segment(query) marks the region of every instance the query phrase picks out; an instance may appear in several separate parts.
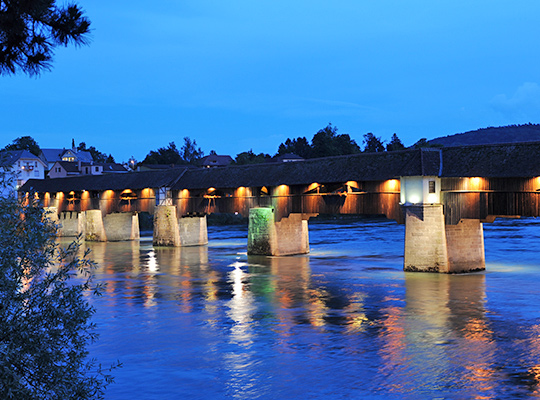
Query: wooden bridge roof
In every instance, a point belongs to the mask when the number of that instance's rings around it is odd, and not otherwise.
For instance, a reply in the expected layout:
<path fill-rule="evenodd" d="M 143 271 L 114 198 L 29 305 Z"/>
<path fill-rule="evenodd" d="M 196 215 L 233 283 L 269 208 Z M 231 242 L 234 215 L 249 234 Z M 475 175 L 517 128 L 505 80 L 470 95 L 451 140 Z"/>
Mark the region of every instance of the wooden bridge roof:
<path fill-rule="evenodd" d="M 396 178 L 409 175 L 438 175 L 440 165 L 439 150 L 433 151 L 424 149 L 424 151 L 414 150 L 377 153 L 364 153 L 345 156 L 331 157 L 292 162 L 273 163 L 200 170 L 188 170 L 180 180 L 174 185 L 172 189 L 206 189 L 210 187 L 223 188 L 275 186 L 282 185 L 304 185 L 314 183 L 335 183 L 351 181 L 378 181 Z"/>
<path fill-rule="evenodd" d="M 540 176 L 540 142 L 467 146 L 437 149 L 429 148 L 377 153 L 365 153 L 292 162 L 261 164 L 215 168 L 182 168 L 154 171 L 136 172 L 124 174 L 87 176 L 27 181 L 20 190 L 24 192 L 50 192 L 92 190 L 97 191 L 170 187 L 174 189 L 194 189 L 252 187 L 287 185 L 304 185 L 314 183 L 344 183 L 348 181 L 379 181 L 407 176 L 480 177 L 527 177 Z"/>
<path fill-rule="evenodd" d="M 533 177 L 540 176 L 540 142 L 529 142 L 525 143 L 518 143 L 464 146 L 442 148 L 443 161 L 443 165 L 441 177 L 481 177 L 490 178 Z"/>
<path fill-rule="evenodd" d="M 90 190 L 97 191 L 114 190 L 137 189 L 166 187 L 170 187 L 180 178 L 187 168 L 176 168 L 165 170 L 137 172 L 120 174 L 87 175 L 41 180 L 32 179 L 27 181 L 20 190 L 23 192 L 60 192 Z"/>

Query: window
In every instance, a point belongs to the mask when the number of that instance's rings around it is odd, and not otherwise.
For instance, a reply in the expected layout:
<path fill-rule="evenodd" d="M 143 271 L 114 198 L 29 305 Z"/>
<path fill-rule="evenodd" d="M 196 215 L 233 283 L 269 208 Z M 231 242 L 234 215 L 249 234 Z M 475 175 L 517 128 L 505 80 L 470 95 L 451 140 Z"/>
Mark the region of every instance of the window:
<path fill-rule="evenodd" d="M 35 167 L 38 167 L 38 164 L 36 160 L 35 165 Z"/>
<path fill-rule="evenodd" d="M 436 193 L 436 182 L 434 181 L 429 181 L 429 193 Z"/>
<path fill-rule="evenodd" d="M 95 170 L 95 172 L 98 172 L 99 169 L 96 165 Z"/>
<path fill-rule="evenodd" d="M 34 175 L 34 176 L 39 177 L 39 175 L 40 175 L 38 170 L 35 170 Z"/>

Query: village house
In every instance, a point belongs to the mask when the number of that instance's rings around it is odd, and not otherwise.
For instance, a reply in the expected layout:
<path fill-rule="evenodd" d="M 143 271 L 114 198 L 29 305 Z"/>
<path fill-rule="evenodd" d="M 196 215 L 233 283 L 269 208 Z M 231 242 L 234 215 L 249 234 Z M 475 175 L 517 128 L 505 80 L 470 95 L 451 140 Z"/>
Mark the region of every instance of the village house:
<path fill-rule="evenodd" d="M 31 153 L 27 150 L 13 150 L 11 151 L 2 151 L 0 154 L 0 167 L 5 172 L 10 172 L 14 174 L 14 185 L 13 189 L 17 190 L 19 188 L 29 179 L 44 179 L 47 165 L 41 158 Z"/>
<path fill-rule="evenodd" d="M 233 161 L 232 157 L 228 155 L 224 155 L 210 154 L 210 155 L 203 157 L 200 161 L 200 165 L 205 168 L 209 168 L 226 166 L 231 164 L 234 162 Z"/>
<path fill-rule="evenodd" d="M 53 164 L 51 169 L 48 173 L 48 177 L 52 179 L 80 175 L 99 175 L 111 173 L 125 173 L 130 172 L 122 164 L 114 163 L 100 163 L 86 162 L 58 161 Z"/>
<path fill-rule="evenodd" d="M 75 162 L 90 163 L 94 161 L 90 152 L 88 151 L 78 151 L 75 149 L 67 149 L 64 148 L 60 149 L 41 149 L 40 157 L 47 165 L 47 170 L 50 171 L 53 169 L 55 163 L 60 161 L 67 162 Z"/>

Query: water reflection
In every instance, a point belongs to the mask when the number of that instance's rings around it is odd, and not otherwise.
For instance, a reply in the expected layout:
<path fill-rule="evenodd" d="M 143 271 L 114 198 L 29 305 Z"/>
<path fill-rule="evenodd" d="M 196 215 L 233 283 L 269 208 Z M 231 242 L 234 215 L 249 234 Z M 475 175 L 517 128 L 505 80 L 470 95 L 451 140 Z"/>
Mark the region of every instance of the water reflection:
<path fill-rule="evenodd" d="M 108 284 L 104 303 L 96 302 L 106 344 L 111 343 L 104 352 L 125 365 L 111 391 L 111 398 L 263 398 L 395 398 L 399 399 L 434 398 L 509 399 L 540 395 L 540 312 L 534 304 L 540 292 L 535 282 L 540 278 L 540 270 L 520 266 L 528 274 L 516 275 L 510 265 L 492 272 L 458 276 L 405 273 L 393 250 L 387 259 L 384 252 L 402 244 L 384 230 L 394 226 L 377 223 L 375 237 L 384 243 L 377 248 L 366 240 L 353 241 L 356 233 L 368 234 L 369 229 L 337 226 L 330 230 L 315 229 L 314 244 L 332 241 L 333 251 L 316 251 L 310 255 L 290 257 L 248 257 L 245 253 L 244 239 L 236 230 L 231 238 L 223 238 L 218 245 L 186 248 L 154 248 L 150 240 L 121 243 L 89 243 L 94 258 L 100 265 L 96 277 Z M 131 333 L 131 343 L 126 340 L 126 325 Z M 119 355 L 118 343 L 124 344 Z M 145 374 L 153 375 L 150 383 Z"/>

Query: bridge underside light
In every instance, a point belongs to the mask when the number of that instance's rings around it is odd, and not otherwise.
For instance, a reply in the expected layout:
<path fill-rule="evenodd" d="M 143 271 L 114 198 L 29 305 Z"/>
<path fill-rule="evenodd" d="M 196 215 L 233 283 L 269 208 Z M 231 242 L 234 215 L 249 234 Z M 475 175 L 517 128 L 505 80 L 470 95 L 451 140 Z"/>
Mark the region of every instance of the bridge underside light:
<path fill-rule="evenodd" d="M 242 186 L 241 186 L 237 188 L 236 192 L 238 197 L 242 197 L 245 196 L 246 192 L 246 188 Z"/>
<path fill-rule="evenodd" d="M 415 204 L 421 203 L 420 202 L 420 196 L 415 194 L 411 194 L 408 199 L 410 203 Z"/>
<path fill-rule="evenodd" d="M 277 194 L 280 195 L 284 195 L 288 193 L 289 189 L 290 188 L 286 185 L 282 184 L 277 187 Z"/>
<path fill-rule="evenodd" d="M 431 204 L 438 203 L 439 201 L 437 194 L 433 193 L 429 193 L 427 197 L 428 203 L 433 203 Z"/>
<path fill-rule="evenodd" d="M 308 191 L 310 191 L 317 188 L 319 186 L 321 186 L 317 183 L 315 182 L 311 184 L 308 187 Z"/>
<path fill-rule="evenodd" d="M 469 179 L 469 189 L 471 189 L 476 190 L 481 188 L 483 182 L 483 178 L 477 177 L 472 177 L 470 178 Z"/>
<path fill-rule="evenodd" d="M 395 191 L 399 190 L 400 181 L 396 179 L 391 179 L 386 181 L 386 190 L 391 191 Z"/>

